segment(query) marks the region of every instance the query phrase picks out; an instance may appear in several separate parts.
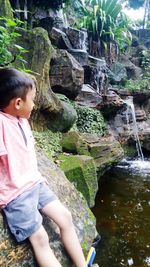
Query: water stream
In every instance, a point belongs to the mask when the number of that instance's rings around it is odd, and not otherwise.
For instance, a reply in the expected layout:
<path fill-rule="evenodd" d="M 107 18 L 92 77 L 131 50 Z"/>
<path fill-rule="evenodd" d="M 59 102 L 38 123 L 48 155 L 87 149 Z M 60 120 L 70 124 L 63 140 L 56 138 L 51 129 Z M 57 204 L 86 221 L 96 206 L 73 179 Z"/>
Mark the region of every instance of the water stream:
<path fill-rule="evenodd" d="M 84 38 L 80 38 L 81 42 L 80 40 L 81 44 L 80 42 L 81 51 L 82 50 L 86 52 L 87 52 L 87 40 L 88 36 L 87 31 L 86 29 L 82 29 L 83 37 Z"/>
<path fill-rule="evenodd" d="M 66 14 L 63 9 L 64 7 L 63 5 L 63 8 L 62 8 L 57 11 L 56 12 L 58 17 L 62 19 L 64 27 L 64 28 L 68 28 L 69 25 L 68 22 Z"/>
<path fill-rule="evenodd" d="M 140 161 L 142 160 L 131 161 L 123 160 L 120 164 L 100 178 L 99 189 L 96 199 L 96 204 L 93 211 L 97 219 L 97 231 L 102 235 L 102 240 L 97 250 L 96 262 L 98 263 L 100 267 L 119 267 L 123 266 L 126 267 L 130 266 L 137 267 L 146 267 L 150 266 L 150 192 L 150 161 Z"/>
<path fill-rule="evenodd" d="M 139 157 L 143 162 L 144 160 L 144 158 L 140 142 L 139 137 L 137 123 L 136 121 L 135 110 L 133 102 L 133 98 L 131 97 L 130 97 L 124 101 L 127 105 L 126 115 L 127 119 L 128 130 L 131 134 L 130 122 L 129 124 L 130 120 L 130 117 L 129 119 L 130 112 L 132 115 L 132 120 L 133 128 L 133 132 L 136 143 L 136 147 L 138 155 L 138 159 Z"/>

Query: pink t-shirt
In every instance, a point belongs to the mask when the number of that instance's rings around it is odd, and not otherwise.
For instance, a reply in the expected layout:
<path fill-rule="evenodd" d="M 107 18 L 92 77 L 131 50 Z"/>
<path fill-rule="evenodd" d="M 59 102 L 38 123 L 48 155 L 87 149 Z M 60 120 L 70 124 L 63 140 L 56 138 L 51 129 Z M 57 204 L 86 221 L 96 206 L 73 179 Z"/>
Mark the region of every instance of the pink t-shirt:
<path fill-rule="evenodd" d="M 18 119 L 6 113 L 0 112 L 0 206 L 6 205 L 12 200 L 22 193 L 31 188 L 37 183 L 38 183 L 44 180 L 38 170 L 36 156 L 34 148 L 34 142 L 31 130 L 28 121 L 25 119 Z"/>

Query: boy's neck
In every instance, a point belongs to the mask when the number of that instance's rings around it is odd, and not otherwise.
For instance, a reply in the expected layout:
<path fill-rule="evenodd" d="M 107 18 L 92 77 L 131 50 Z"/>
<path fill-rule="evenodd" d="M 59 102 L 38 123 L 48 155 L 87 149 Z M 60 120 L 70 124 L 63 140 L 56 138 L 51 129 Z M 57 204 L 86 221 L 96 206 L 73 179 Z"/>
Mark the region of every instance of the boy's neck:
<path fill-rule="evenodd" d="M 14 117 L 18 118 L 16 109 L 13 107 L 15 106 L 9 105 L 3 109 L 2 112 L 3 112 Z"/>
<path fill-rule="evenodd" d="M 19 121 L 20 121 L 21 118 L 17 116 L 15 116 L 7 112 L 5 112 L 2 110 L 0 110 L 1 113 L 4 113 L 5 116 L 11 117 Z"/>

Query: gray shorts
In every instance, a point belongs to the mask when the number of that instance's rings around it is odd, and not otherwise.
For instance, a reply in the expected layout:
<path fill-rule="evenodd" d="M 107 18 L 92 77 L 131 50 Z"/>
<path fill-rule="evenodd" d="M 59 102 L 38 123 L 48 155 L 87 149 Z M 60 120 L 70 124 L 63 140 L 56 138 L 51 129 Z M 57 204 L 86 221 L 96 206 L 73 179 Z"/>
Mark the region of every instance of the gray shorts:
<path fill-rule="evenodd" d="M 56 195 L 51 191 L 46 183 L 42 182 L 33 187 L 32 189 L 25 192 L 9 203 L 3 210 L 6 216 L 7 222 L 10 229 L 10 230 L 15 237 L 18 242 L 20 242 L 31 236 L 31 235 L 39 229 L 42 224 L 43 219 L 41 214 L 40 211 L 45 205 L 57 199 Z"/>

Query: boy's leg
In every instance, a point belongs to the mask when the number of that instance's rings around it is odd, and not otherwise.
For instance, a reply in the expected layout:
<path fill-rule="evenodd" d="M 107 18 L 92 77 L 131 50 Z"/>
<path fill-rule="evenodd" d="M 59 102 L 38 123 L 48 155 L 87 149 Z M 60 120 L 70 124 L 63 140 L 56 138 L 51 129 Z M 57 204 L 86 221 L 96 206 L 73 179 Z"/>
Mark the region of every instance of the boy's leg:
<path fill-rule="evenodd" d="M 47 234 L 43 226 L 41 226 L 38 230 L 29 237 L 29 239 L 33 248 L 35 255 L 37 261 L 40 267 L 62 267 L 56 258 L 54 254 L 49 245 L 49 239 Z"/>
<path fill-rule="evenodd" d="M 73 225 L 71 213 L 63 206 L 59 200 L 54 200 L 45 206 L 42 210 L 42 212 L 48 216 L 51 219 L 59 226 L 62 239 L 63 242 L 65 247 L 73 261 L 77 267 L 87 267 L 85 260 L 80 243 L 78 239 L 77 235 L 75 231 L 74 225 Z"/>

